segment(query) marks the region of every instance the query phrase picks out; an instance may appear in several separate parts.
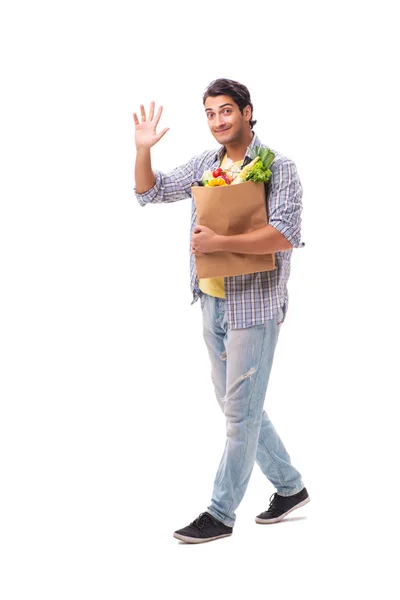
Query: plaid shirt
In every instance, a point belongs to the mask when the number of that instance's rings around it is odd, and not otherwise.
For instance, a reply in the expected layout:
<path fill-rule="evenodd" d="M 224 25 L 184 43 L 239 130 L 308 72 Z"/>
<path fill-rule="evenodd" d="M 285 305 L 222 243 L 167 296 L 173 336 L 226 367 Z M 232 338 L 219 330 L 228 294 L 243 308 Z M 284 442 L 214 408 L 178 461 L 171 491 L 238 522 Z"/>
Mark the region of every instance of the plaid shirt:
<path fill-rule="evenodd" d="M 284 321 L 288 306 L 288 297 L 287 284 L 290 272 L 291 249 L 275 253 L 276 270 L 224 278 L 225 296 L 228 313 L 228 324 L 230 328 L 236 329 L 259 325 L 275 317 L 282 307 Z M 295 249 L 304 246 L 300 236 L 302 204 L 302 188 L 295 164 L 290 160 L 274 151 L 275 157 L 270 168 L 272 173 L 267 190 L 267 199 L 269 224 L 285 236 Z M 218 151 L 214 150 L 206 151 L 166 174 L 155 170 L 156 182 L 154 187 L 140 195 L 134 190 L 139 204 L 143 206 L 150 203 L 172 202 L 192 197 L 190 242 L 197 222 L 196 206 L 190 190 L 193 181 L 200 180 L 204 170 L 217 168 L 222 160 L 226 149 L 222 146 Z M 200 298 L 202 303 L 204 295 L 198 286 L 195 257 L 189 243 L 191 289 L 193 296 L 192 305 Z M 249 149 L 261 144 L 259 138 L 254 134 L 245 156 L 251 158 Z"/>

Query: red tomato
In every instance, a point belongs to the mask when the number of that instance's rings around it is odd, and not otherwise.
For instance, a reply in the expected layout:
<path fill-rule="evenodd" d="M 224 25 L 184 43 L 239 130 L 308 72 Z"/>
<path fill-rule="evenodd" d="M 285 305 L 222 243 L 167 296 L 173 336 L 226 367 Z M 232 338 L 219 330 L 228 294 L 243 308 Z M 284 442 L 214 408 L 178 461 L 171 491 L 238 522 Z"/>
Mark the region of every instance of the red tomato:
<path fill-rule="evenodd" d="M 213 174 L 213 177 L 219 177 L 222 173 L 223 172 L 222 168 L 218 167 L 220 168 L 215 169 L 212 174 Z"/>

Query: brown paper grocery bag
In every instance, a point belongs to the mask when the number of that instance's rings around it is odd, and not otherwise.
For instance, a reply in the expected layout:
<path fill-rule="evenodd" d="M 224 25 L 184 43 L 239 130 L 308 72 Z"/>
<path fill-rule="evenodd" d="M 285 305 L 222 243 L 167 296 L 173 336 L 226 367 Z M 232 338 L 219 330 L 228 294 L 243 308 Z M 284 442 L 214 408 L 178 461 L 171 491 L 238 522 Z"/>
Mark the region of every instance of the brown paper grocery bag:
<path fill-rule="evenodd" d="M 235 185 L 231 185 L 210 187 L 206 186 L 195 186 L 191 187 L 197 210 L 198 224 L 207 226 L 215 232 L 221 235 L 232 235 L 250 232 L 263 227 L 268 224 L 268 219 L 266 205 L 265 184 L 249 181 Z M 215 252 L 195 257 L 198 278 L 204 278 L 240 275 L 275 269 L 275 254 L 246 254 L 226 252 Z"/>

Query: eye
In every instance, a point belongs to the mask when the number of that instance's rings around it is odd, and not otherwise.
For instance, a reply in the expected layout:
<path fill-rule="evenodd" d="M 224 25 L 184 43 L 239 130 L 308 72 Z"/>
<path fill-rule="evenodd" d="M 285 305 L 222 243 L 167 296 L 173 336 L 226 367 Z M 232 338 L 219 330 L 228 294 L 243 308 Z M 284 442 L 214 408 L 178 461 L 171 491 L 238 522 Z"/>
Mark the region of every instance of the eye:
<path fill-rule="evenodd" d="M 226 109 L 225 108 L 224 113 L 230 114 L 231 113 L 231 109 Z"/>
<path fill-rule="evenodd" d="M 210 119 L 210 117 L 214 116 L 213 115 L 213 113 L 209 112 L 207 114 L 207 118 Z"/>

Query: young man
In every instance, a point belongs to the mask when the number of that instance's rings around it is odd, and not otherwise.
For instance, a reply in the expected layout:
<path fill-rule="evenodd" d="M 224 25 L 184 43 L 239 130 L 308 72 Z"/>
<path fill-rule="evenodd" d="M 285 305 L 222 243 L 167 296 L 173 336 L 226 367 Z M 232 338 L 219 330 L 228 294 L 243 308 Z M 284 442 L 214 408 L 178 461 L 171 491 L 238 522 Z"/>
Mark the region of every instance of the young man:
<path fill-rule="evenodd" d="M 238 235 L 222 236 L 197 222 L 196 207 L 192 197 L 191 240 L 191 287 L 194 304 L 200 297 L 203 320 L 203 333 L 211 362 L 213 384 L 218 402 L 226 417 L 226 445 L 215 480 L 211 501 L 206 511 L 186 527 L 175 532 L 174 537 L 188 543 L 200 543 L 231 535 L 236 518 L 235 511 L 244 496 L 255 461 L 278 492 L 271 495 L 269 508 L 255 518 L 257 523 L 275 523 L 310 500 L 299 473 L 293 466 L 286 450 L 263 407 L 276 344 L 288 307 L 287 285 L 292 249 L 303 245 L 300 239 L 302 189 L 294 162 L 274 151 L 275 157 L 271 167 L 272 174 L 267 190 L 269 224 L 259 230 Z M 155 104 L 151 103 L 148 117 L 142 104 L 141 119 L 134 113 L 136 151 L 135 192 L 140 204 L 176 201 L 191 197 L 191 183 L 200 179 L 204 171 L 222 166 L 234 173 L 250 160 L 250 149 L 262 144 L 254 132 L 253 107 L 248 89 L 240 83 L 226 79 L 217 79 L 209 85 L 202 99 L 210 132 L 221 146 L 219 150 L 206 151 L 166 174 L 152 170 L 150 150 L 169 129 L 156 132 L 163 108 L 161 106 L 154 117 Z M 251 254 L 276 253 L 276 270 L 226 278 L 197 279 L 195 254 L 209 253 L 221 250 Z"/>

